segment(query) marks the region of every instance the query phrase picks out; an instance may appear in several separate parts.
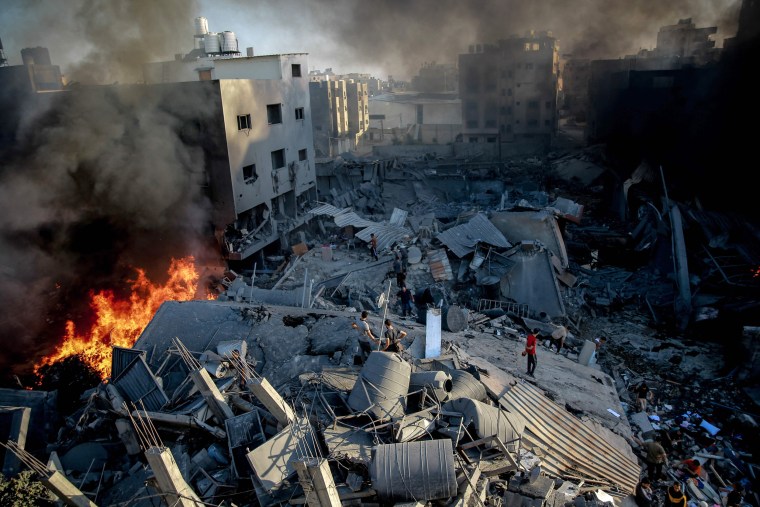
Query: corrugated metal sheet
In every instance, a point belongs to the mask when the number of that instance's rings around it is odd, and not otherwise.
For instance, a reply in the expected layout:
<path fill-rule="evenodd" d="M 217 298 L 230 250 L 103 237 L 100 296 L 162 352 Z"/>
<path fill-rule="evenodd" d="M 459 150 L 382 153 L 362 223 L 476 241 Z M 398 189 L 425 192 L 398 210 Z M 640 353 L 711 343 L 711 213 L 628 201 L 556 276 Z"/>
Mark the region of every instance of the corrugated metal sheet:
<path fill-rule="evenodd" d="M 408 229 L 394 226 L 370 223 L 373 225 L 368 226 L 355 234 L 356 237 L 364 241 L 370 241 L 370 233 L 374 233 L 378 240 L 378 252 L 380 252 L 387 248 L 391 247 L 394 243 L 399 242 L 406 236 L 411 236 L 412 232 Z"/>
<path fill-rule="evenodd" d="M 549 399 L 537 388 L 528 383 L 518 383 L 498 401 L 508 410 L 520 414 L 526 421 L 526 428 L 522 440 L 522 447 L 538 446 L 543 452 L 541 456 L 542 466 L 549 474 L 566 475 L 608 481 L 609 485 L 601 488 L 612 493 L 618 492 L 628 494 L 633 491 L 639 479 L 640 468 L 637 462 L 594 432 L 577 418 Z"/>
<path fill-rule="evenodd" d="M 390 219 L 389 224 L 394 226 L 403 227 L 406 221 L 408 215 L 408 211 L 397 208 L 394 208 Z"/>
<path fill-rule="evenodd" d="M 344 212 L 349 211 L 349 208 L 345 208 L 341 209 L 329 204 L 323 204 L 307 212 L 308 214 L 317 215 L 328 215 L 333 217 Z"/>
<path fill-rule="evenodd" d="M 478 243 L 484 243 L 501 248 L 508 248 L 512 246 L 506 238 L 490 221 L 484 214 L 477 214 L 466 223 L 449 229 L 437 235 L 436 238 L 449 248 L 456 256 L 461 258 L 474 251 Z"/>
<path fill-rule="evenodd" d="M 375 222 L 369 221 L 362 218 L 354 212 L 348 211 L 349 212 L 344 212 L 334 216 L 334 220 L 336 224 L 340 227 L 344 227 L 350 225 L 360 228 L 375 225 Z"/>
<path fill-rule="evenodd" d="M 131 349 L 114 346 L 112 349 L 112 363 L 111 378 L 118 378 L 125 369 L 140 355 L 145 356 L 146 352 L 142 350 Z"/>
<path fill-rule="evenodd" d="M 431 274 L 436 281 L 447 280 L 452 280 L 454 277 L 445 249 L 440 249 L 427 252 L 428 263 Z"/>
<path fill-rule="evenodd" d="M 138 404 L 139 408 L 144 408 L 137 402 L 141 401 L 147 411 L 158 411 L 167 403 L 168 399 L 147 364 L 143 356 L 137 356 L 114 382 L 114 383 L 126 400 Z"/>

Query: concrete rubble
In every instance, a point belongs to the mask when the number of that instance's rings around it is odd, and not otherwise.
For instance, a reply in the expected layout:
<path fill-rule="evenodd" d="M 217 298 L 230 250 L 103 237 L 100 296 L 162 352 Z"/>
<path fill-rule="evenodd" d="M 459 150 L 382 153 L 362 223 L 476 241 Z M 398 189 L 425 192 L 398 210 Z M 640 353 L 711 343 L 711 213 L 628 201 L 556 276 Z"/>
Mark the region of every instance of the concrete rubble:
<path fill-rule="evenodd" d="M 669 460 L 661 480 L 682 481 L 690 503 L 724 504 L 729 492 L 742 488 L 745 502 L 757 505 L 757 441 L 758 360 L 744 361 L 725 374 L 726 358 L 714 341 L 703 339 L 728 312 L 743 326 L 741 351 L 757 351 L 759 332 L 743 317 L 757 306 L 755 278 L 733 268 L 734 262 L 758 268 L 753 249 L 718 231 L 717 222 L 748 231 L 749 224 L 670 201 L 643 205 L 630 231 L 596 219 L 604 165 L 589 151 L 496 164 L 452 162 L 432 157 L 383 160 L 345 158 L 317 167 L 324 201 L 313 205 L 311 223 L 282 255 L 261 255 L 254 270 L 230 270 L 215 284 L 215 301 L 165 302 L 132 348 L 114 348 L 111 379 L 85 393 L 83 407 L 67 418 L 58 438 L 37 453 L 60 456 L 61 466 L 49 475 L 65 485 L 53 491 L 68 505 L 154 505 L 157 497 L 169 505 L 477 505 L 566 506 L 627 505 L 646 468 L 645 441 L 666 437 Z M 371 331 L 381 337 L 385 317 L 407 333 L 400 352 L 381 352 L 350 326 L 366 310 Z M 22 462 L 42 473 L 19 439 L 8 438 L 3 471 L 17 472 Z M 526 335 L 540 331 L 536 377 L 524 374 Z M 398 301 L 398 264 L 415 299 L 411 315 L 405 317 Z M 29 412 L 2 408 L 15 436 L 34 421 Z M 705 476 L 691 480 L 680 462 L 688 457 L 702 460 Z M 635 392 L 646 381 L 654 395 L 645 410 L 637 410 Z M 568 332 L 559 351 L 548 337 L 562 324 Z M 375 262 L 367 247 L 370 232 L 378 238 L 379 259 Z M 684 244 L 667 259 L 672 239 Z M 666 482 L 655 482 L 655 492 L 662 497 Z M 684 291 L 683 279 L 702 291 Z M 603 336 L 609 341 L 597 347 L 593 339 Z M 728 296 L 741 289 L 743 299 Z"/>

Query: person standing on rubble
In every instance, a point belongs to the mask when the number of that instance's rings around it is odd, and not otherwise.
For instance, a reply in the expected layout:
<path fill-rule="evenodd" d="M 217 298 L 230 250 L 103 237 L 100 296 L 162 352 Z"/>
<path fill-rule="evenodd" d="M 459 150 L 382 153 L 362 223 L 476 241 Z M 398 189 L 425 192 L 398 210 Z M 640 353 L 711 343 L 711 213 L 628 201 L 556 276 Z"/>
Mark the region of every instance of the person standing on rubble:
<path fill-rule="evenodd" d="M 687 503 L 686 498 L 681 488 L 681 483 L 678 481 L 674 481 L 672 485 L 668 488 L 667 492 L 667 496 L 665 500 L 665 507 L 687 507 Z"/>
<path fill-rule="evenodd" d="M 386 330 L 383 335 L 385 344 L 382 350 L 388 352 L 394 352 L 399 353 L 403 351 L 404 347 L 401 340 L 408 335 L 405 331 L 395 328 L 389 318 L 384 321 Z"/>
<path fill-rule="evenodd" d="M 393 264 L 393 268 L 396 277 L 397 287 L 401 288 L 400 287 L 405 284 L 405 280 L 406 276 L 403 270 L 402 262 L 399 254 L 396 252 Z"/>
<path fill-rule="evenodd" d="M 656 480 L 664 478 L 662 474 L 663 466 L 667 459 L 667 455 L 660 442 L 659 436 L 656 436 L 653 440 L 649 440 L 642 443 L 642 447 L 646 453 L 645 461 L 647 465 L 647 471 L 648 475 L 652 480 Z"/>
<path fill-rule="evenodd" d="M 640 385 L 636 389 L 636 395 L 637 397 L 636 402 L 639 412 L 646 411 L 647 403 L 653 399 L 653 393 L 649 389 L 645 381 L 642 381 Z"/>
<path fill-rule="evenodd" d="M 538 328 L 534 328 L 531 333 L 528 334 L 525 348 L 521 355 L 527 356 L 527 375 L 533 377 L 537 363 L 536 352 L 536 344 L 540 331 Z"/>
<path fill-rule="evenodd" d="M 374 233 L 370 233 L 370 249 L 374 260 L 377 261 L 379 260 L 377 250 L 378 246 L 378 242 L 376 237 Z"/>
<path fill-rule="evenodd" d="M 361 316 L 358 322 L 353 322 L 351 326 L 354 329 L 359 331 L 361 335 L 359 342 L 360 346 L 367 356 L 372 351 L 373 347 L 372 342 L 376 346 L 380 346 L 380 340 L 374 336 L 370 328 L 369 323 L 367 320 L 368 316 L 368 312 L 366 310 L 361 312 Z"/>
<path fill-rule="evenodd" d="M 414 297 L 412 293 L 407 288 L 405 283 L 398 292 L 397 297 L 401 304 L 402 317 L 405 317 L 412 314 L 412 302 L 414 302 Z"/>
<path fill-rule="evenodd" d="M 638 507 L 652 507 L 653 503 L 654 495 L 651 485 L 651 481 L 648 477 L 644 477 L 637 485 L 635 489 L 635 500 Z"/>

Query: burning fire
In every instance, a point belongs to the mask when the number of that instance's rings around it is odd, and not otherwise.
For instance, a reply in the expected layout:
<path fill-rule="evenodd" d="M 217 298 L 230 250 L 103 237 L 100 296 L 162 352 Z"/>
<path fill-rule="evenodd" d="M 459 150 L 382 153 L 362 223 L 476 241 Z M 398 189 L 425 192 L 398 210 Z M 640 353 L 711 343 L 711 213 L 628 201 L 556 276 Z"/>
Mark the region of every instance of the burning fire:
<path fill-rule="evenodd" d="M 118 299 L 112 291 L 103 291 L 91 295 L 90 305 L 96 316 L 96 321 L 86 333 L 76 329 L 74 322 L 67 320 L 66 333 L 61 344 L 54 353 L 43 358 L 35 368 L 37 372 L 40 367 L 52 364 L 64 358 L 74 355 L 80 355 L 85 363 L 97 370 L 103 379 L 110 375 L 111 365 L 112 346 L 129 348 L 133 345 L 162 303 L 167 300 L 184 301 L 195 299 L 199 277 L 194 264 L 194 258 L 190 256 L 182 259 L 172 259 L 168 272 L 170 278 L 164 286 L 156 285 L 149 280 L 142 269 L 136 269 L 137 278 L 130 282 L 131 294 L 128 299 Z"/>

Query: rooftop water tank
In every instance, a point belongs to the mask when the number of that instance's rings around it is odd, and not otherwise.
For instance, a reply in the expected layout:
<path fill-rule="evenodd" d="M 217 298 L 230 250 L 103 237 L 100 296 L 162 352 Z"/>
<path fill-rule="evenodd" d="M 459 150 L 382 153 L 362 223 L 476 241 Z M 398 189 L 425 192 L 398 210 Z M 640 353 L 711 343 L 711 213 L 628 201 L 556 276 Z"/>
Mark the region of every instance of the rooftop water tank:
<path fill-rule="evenodd" d="M 206 54 L 218 54 L 221 52 L 219 36 L 216 32 L 208 32 L 204 37 L 204 50 Z"/>
<path fill-rule="evenodd" d="M 235 33 L 231 31 L 225 31 L 220 34 L 221 48 L 221 53 L 238 53 L 238 42 Z"/>
<path fill-rule="evenodd" d="M 208 27 L 208 23 L 207 18 L 203 17 L 195 17 L 195 35 L 204 35 L 209 33 Z"/>

